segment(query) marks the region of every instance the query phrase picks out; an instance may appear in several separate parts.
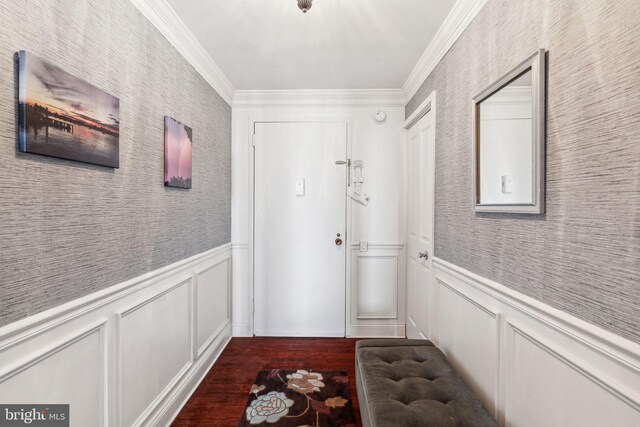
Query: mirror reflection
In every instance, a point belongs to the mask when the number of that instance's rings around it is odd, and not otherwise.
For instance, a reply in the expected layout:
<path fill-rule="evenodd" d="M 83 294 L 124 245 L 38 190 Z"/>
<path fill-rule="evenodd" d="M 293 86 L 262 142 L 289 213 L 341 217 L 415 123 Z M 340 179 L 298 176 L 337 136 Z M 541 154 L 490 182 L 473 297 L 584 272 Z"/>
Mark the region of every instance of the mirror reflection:
<path fill-rule="evenodd" d="M 477 179 L 479 192 L 477 203 L 495 205 L 530 204 L 534 202 L 533 184 L 534 180 L 533 165 L 534 160 L 533 133 L 533 109 L 532 70 L 531 68 L 478 104 L 479 125 L 478 140 L 479 167 Z"/>

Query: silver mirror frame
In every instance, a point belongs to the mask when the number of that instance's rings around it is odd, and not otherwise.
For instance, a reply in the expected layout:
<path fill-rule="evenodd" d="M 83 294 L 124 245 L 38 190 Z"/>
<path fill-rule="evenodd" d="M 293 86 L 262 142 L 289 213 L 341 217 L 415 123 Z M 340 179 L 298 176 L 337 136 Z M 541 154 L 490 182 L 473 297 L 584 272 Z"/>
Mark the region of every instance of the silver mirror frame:
<path fill-rule="evenodd" d="M 545 152 L 546 122 L 545 112 L 546 98 L 545 94 L 546 86 L 546 72 L 545 49 L 540 49 L 485 89 L 472 99 L 473 177 L 473 200 L 475 212 L 492 212 L 530 214 L 545 214 Z M 532 151 L 532 204 L 481 204 L 479 187 L 480 161 L 479 115 L 480 111 L 478 107 L 480 103 L 530 69 L 532 74 Z"/>

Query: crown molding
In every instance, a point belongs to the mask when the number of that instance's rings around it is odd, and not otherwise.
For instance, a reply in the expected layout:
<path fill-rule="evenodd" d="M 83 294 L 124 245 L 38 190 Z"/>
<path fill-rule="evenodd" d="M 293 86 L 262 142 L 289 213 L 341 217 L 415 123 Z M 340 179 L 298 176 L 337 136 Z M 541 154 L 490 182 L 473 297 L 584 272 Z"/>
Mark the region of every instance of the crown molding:
<path fill-rule="evenodd" d="M 237 107 L 358 107 L 367 106 L 378 107 L 405 106 L 405 94 L 399 89 L 359 89 L 353 90 L 339 89 L 337 90 L 237 90 L 234 96 L 232 106 Z"/>
<path fill-rule="evenodd" d="M 236 90 L 230 81 L 172 8 L 166 0 L 130 0 L 140 11 L 219 94 L 227 103 L 235 107 L 284 107 L 289 106 L 306 107 L 318 106 L 333 107 L 368 106 L 391 106 L 406 105 L 429 75 L 488 0 L 458 0 L 405 82 L 401 89 L 315 90 Z"/>
<path fill-rule="evenodd" d="M 166 0 L 130 0 L 134 5 L 160 32 L 178 51 L 228 104 L 232 103 L 235 90 L 233 85 L 176 13 Z"/>
<path fill-rule="evenodd" d="M 423 83 L 429 75 L 461 35 L 485 4 L 488 0 L 458 0 L 441 26 L 405 82 L 402 87 L 406 103 L 410 101 Z"/>

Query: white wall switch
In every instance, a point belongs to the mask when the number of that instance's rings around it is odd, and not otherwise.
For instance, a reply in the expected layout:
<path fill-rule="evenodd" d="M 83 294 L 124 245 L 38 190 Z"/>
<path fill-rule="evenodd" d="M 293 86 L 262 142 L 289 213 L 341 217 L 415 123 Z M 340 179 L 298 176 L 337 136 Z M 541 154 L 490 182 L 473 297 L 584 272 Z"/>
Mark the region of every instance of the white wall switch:
<path fill-rule="evenodd" d="M 360 248 L 360 252 L 364 252 L 368 251 L 368 242 L 366 241 L 361 240 L 359 243 Z"/>
<path fill-rule="evenodd" d="M 513 180 L 511 176 L 509 175 L 504 175 L 501 177 L 502 183 L 502 193 L 508 194 L 513 192 Z"/>
<path fill-rule="evenodd" d="M 305 194 L 305 179 L 303 178 L 298 178 L 296 181 L 296 196 L 304 196 Z"/>

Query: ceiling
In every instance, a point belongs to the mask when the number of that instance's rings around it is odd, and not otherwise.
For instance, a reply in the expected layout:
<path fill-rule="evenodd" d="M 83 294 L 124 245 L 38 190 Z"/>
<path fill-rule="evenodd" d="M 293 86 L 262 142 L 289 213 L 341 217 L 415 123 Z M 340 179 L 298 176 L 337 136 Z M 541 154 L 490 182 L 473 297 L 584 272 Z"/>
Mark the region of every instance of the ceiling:
<path fill-rule="evenodd" d="M 235 87 L 240 90 L 267 89 L 291 90 L 298 89 L 375 89 L 400 88 L 403 84 L 440 27 L 456 0 L 314 0 L 312 9 L 306 15 L 299 10 L 295 0 L 167 0 L 170 5 Z"/>

